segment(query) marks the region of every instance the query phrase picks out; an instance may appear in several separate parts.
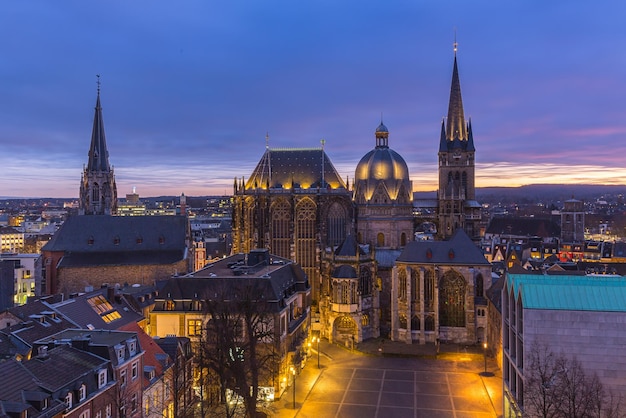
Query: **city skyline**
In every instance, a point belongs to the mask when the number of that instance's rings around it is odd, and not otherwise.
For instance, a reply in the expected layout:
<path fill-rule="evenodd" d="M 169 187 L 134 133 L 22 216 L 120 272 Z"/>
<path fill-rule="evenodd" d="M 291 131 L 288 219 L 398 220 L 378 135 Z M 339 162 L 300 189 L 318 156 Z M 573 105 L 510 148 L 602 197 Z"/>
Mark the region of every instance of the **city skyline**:
<path fill-rule="evenodd" d="M 618 48 L 626 36 L 619 28 L 626 5 L 607 1 L 607 8 L 576 0 L 565 6 L 554 4 L 503 4 L 491 1 L 422 3 L 398 0 L 383 6 L 374 2 L 333 2 L 297 3 L 272 0 L 264 3 L 236 2 L 217 4 L 193 1 L 171 7 L 167 2 L 110 2 L 105 5 L 79 2 L 50 3 L 43 1 L 3 4 L 0 15 L 1 55 L 0 145 L 0 197 L 77 197 L 82 167 L 87 161 L 96 95 L 96 74 L 101 74 L 101 97 L 110 163 L 114 166 L 119 197 L 136 189 L 140 196 L 232 194 L 233 179 L 249 176 L 266 148 L 266 133 L 272 148 L 316 148 L 324 138 L 326 151 L 341 175 L 351 182 L 359 159 L 375 146 L 374 132 L 382 117 L 390 132 L 388 144 L 406 160 L 415 192 L 437 189 L 437 154 L 442 117 L 446 116 L 454 55 L 452 45 L 456 36 L 460 79 L 466 118 L 471 118 L 476 146 L 476 187 L 551 183 L 626 184 L 626 169 L 623 162 L 626 106 L 621 96 L 626 87 L 623 75 L 626 57 Z"/>

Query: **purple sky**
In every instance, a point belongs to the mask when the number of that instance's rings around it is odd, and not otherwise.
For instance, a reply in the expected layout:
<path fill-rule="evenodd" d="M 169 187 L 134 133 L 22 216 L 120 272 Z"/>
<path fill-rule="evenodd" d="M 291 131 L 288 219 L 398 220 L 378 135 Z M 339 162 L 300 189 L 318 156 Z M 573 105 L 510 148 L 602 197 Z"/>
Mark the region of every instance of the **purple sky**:
<path fill-rule="evenodd" d="M 443 1 L 266 0 L 262 1 L 33 1 L 2 2 L 0 15 L 0 196 L 77 197 L 83 165 L 87 160 L 96 94 L 96 74 L 101 74 L 103 114 L 111 163 L 115 168 L 119 196 L 136 188 L 140 196 L 231 194 L 234 177 L 248 177 L 264 151 L 266 131 L 272 147 L 319 147 L 323 137 L 327 152 L 343 178 L 352 177 L 358 160 L 375 145 L 374 132 L 382 115 L 390 132 L 389 145 L 406 159 L 415 191 L 436 189 L 440 124 L 447 111 L 453 59 L 452 43 L 457 32 L 459 70 L 466 117 L 471 117 L 476 148 L 477 187 L 534 183 L 626 184 L 626 32 L 623 28 L 625 2 Z"/>

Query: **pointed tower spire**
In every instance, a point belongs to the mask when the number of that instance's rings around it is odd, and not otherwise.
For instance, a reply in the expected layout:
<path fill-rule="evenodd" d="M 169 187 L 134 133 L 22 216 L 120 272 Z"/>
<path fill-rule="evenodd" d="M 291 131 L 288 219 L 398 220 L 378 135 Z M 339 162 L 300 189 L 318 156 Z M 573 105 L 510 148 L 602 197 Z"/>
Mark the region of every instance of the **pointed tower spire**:
<path fill-rule="evenodd" d="M 110 171 L 110 167 L 108 157 L 108 151 L 107 147 L 102 114 L 102 110 L 100 102 L 100 75 L 97 75 L 97 98 L 94 117 L 92 133 L 87 170 L 90 171 Z"/>
<path fill-rule="evenodd" d="M 117 193 L 113 169 L 109 163 L 100 99 L 100 75 L 97 75 L 97 97 L 94 116 L 91 140 L 88 156 L 88 161 L 83 173 L 81 181 L 80 193 L 79 214 L 100 215 L 111 215 L 116 213 L 117 207 Z"/>
<path fill-rule="evenodd" d="M 441 126 L 440 143 L 439 152 L 447 152 L 448 148 L 447 147 L 446 128 L 445 123 L 445 119 L 443 119 L 442 122 Z"/>
<path fill-rule="evenodd" d="M 468 139 L 466 148 L 466 152 L 467 151 L 475 152 L 475 147 L 474 145 L 472 129 L 471 119 L 470 117 L 468 124 L 468 129 L 467 127 L 468 133 Z"/>
<path fill-rule="evenodd" d="M 457 138 L 461 140 L 466 140 L 467 136 L 461 92 L 458 70 L 456 53 L 457 49 L 457 44 L 455 39 L 454 46 L 454 62 L 450 96 L 447 121 L 447 137 L 449 141 L 451 141 Z"/>

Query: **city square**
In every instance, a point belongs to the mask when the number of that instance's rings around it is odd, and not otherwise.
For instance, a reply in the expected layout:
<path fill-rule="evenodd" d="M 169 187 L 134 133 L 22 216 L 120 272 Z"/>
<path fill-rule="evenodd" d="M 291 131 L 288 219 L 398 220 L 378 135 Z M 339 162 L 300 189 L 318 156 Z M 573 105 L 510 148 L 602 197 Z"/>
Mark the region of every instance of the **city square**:
<path fill-rule="evenodd" d="M 491 358 L 486 361 L 482 354 L 461 347 L 458 352 L 454 351 L 457 347 L 447 347 L 450 351 L 444 351 L 434 356 L 422 354 L 423 348 L 408 347 L 385 343 L 385 353 L 354 351 L 324 342 L 320 346 L 319 359 L 321 368 L 317 369 L 317 352 L 313 349 L 310 357 L 296 380 L 295 409 L 292 382 L 279 400 L 275 401 L 266 412 L 275 417 L 386 417 L 473 417 L 484 418 L 502 416 L 502 380 Z M 407 350 L 414 350 L 414 355 L 406 354 Z"/>

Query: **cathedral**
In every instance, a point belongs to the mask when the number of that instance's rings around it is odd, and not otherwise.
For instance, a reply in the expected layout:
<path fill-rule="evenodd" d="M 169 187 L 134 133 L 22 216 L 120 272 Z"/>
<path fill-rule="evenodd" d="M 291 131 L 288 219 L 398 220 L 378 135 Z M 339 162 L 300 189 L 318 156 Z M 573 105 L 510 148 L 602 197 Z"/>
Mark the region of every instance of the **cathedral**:
<path fill-rule="evenodd" d="M 255 248 L 266 248 L 273 254 L 298 261 L 308 275 L 312 290 L 314 318 L 319 318 L 319 325 L 313 327 L 324 337 L 348 346 L 379 335 L 385 322 L 392 338 L 408 341 L 433 342 L 438 337 L 430 331 L 437 324 L 449 324 L 445 321 L 439 322 L 439 310 L 429 311 L 438 304 L 418 306 L 403 305 L 404 312 L 399 312 L 398 297 L 411 292 L 416 297 L 416 271 L 421 271 L 412 258 L 413 250 L 406 252 L 414 241 L 415 226 L 413 192 L 408 167 L 404 159 L 389 146 L 389 130 L 382 121 L 374 132 L 375 147 L 361 158 L 356 167 L 352 187 L 341 179 L 323 148 L 313 149 L 272 149 L 268 146 L 249 179 L 234 179 L 233 253 L 246 253 Z M 468 242 L 479 233 L 481 206 L 475 200 L 474 144 L 471 123 L 465 122 L 458 71 L 455 46 L 453 72 L 447 119 L 443 121 L 439 146 L 439 185 L 433 220 L 437 225 L 437 239 L 450 240 L 459 230 L 464 238 L 451 239 L 452 247 L 437 251 L 437 255 L 468 251 Z M 472 301 L 476 292 L 482 293 L 488 285 L 487 264 L 477 248 L 470 259 L 456 257 L 446 278 L 458 284 L 461 279 L 465 284 L 454 288 L 463 292 L 458 301 Z M 477 334 L 473 303 L 456 309 L 464 315 L 446 332 L 451 340 L 473 342 Z M 429 282 L 433 290 L 429 300 L 449 293 L 437 293 L 440 282 L 420 281 L 422 290 Z M 401 257 L 405 265 L 399 271 L 395 261 Z M 405 278 L 413 273 L 413 289 L 405 287 L 412 282 Z M 419 335 L 413 331 L 426 329 L 430 332 Z M 462 323 L 462 330 L 453 329 Z"/>

